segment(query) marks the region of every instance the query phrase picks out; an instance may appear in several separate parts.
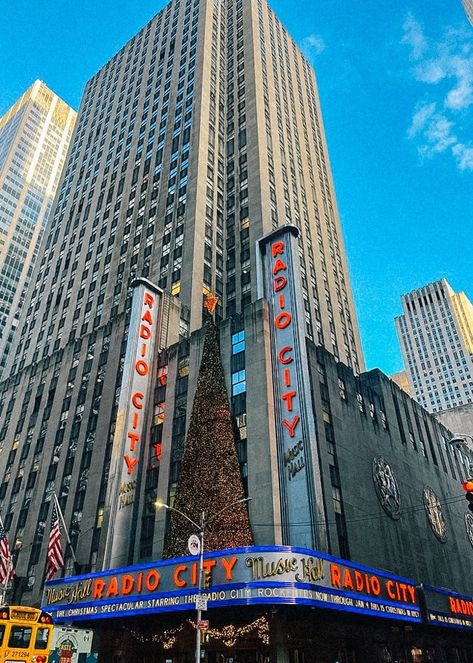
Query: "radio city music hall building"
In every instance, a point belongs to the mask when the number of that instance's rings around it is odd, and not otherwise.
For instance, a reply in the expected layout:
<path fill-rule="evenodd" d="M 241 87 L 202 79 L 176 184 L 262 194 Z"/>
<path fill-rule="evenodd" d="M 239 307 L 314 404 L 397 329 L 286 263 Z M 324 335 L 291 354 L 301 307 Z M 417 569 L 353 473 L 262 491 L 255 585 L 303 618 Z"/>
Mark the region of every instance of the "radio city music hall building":
<path fill-rule="evenodd" d="M 221 402 L 212 421 L 216 426 L 231 413 L 236 459 L 235 494 L 252 497 L 245 512 L 227 511 L 230 532 L 233 519 L 247 517 L 242 545 L 213 544 L 204 561 L 211 573 L 204 651 L 208 660 L 379 661 L 468 660 L 471 585 L 472 523 L 458 488 L 466 467 L 446 444 L 452 435 L 377 370 L 365 374 L 314 75 L 305 58 L 265 1 L 172 0 L 89 81 L 85 89 L 69 154 L 13 342 L 0 388 L 0 509 L 14 551 L 17 574 L 10 600 L 44 605 L 59 621 L 93 623 L 102 660 L 192 660 L 197 567 L 189 556 L 164 556 L 174 524 L 155 501 L 175 504 L 199 376 L 206 361 L 224 376 L 228 403 Z M 63 573 L 43 590 L 51 496 L 57 492 L 80 567 L 76 572 L 69 551 Z M 214 322 L 206 321 L 204 305 L 217 294 Z"/>

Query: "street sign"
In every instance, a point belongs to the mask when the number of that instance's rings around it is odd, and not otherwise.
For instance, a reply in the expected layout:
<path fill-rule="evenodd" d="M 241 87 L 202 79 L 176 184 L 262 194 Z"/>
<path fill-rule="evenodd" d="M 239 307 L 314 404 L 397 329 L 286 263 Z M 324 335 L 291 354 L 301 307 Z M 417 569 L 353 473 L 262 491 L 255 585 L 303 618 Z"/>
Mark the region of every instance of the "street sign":
<path fill-rule="evenodd" d="M 191 555 L 199 555 L 201 546 L 200 545 L 200 539 L 197 535 L 193 534 L 189 536 L 188 543 L 188 549 Z"/>
<path fill-rule="evenodd" d="M 208 602 L 207 597 L 201 595 L 196 597 L 196 608 L 197 610 L 206 611 L 207 609 L 207 604 Z"/>
<path fill-rule="evenodd" d="M 199 620 L 197 623 L 197 627 L 201 630 L 205 630 L 209 628 L 209 620 Z"/>

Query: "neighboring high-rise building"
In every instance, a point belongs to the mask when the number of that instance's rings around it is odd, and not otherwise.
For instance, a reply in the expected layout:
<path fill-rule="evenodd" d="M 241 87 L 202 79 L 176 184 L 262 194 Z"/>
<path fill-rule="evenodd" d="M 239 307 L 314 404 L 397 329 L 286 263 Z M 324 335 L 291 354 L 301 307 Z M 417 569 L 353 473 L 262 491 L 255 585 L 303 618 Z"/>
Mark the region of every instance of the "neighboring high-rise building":
<path fill-rule="evenodd" d="M 402 296 L 403 315 L 396 318 L 396 327 L 401 347 L 412 396 L 430 412 L 436 412 L 473 402 L 473 308 L 471 303 L 463 292 L 455 293 L 446 280 L 442 279 Z"/>
<path fill-rule="evenodd" d="M 399 371 L 391 376 L 391 380 L 396 383 L 399 387 L 409 395 L 411 395 L 409 383 L 406 371 Z"/>
<path fill-rule="evenodd" d="M 76 113 L 41 81 L 37 80 L 0 120 L 0 368 L 3 368 L 17 323 L 22 302 L 31 274 L 44 228 L 48 218 L 57 188 L 76 120 Z"/>
<path fill-rule="evenodd" d="M 467 16 L 469 21 L 473 26 L 473 0 L 462 0 L 463 5 Z"/>

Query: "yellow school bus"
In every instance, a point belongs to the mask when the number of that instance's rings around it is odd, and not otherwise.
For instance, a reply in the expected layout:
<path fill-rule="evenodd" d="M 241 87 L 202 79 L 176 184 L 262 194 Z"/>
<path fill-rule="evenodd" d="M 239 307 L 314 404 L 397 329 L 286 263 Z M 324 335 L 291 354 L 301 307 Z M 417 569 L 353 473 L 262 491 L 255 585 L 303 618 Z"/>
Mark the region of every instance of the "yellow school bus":
<path fill-rule="evenodd" d="M 0 611 L 0 663 L 47 663 L 53 627 L 52 617 L 42 610 L 26 606 L 1 606 Z"/>

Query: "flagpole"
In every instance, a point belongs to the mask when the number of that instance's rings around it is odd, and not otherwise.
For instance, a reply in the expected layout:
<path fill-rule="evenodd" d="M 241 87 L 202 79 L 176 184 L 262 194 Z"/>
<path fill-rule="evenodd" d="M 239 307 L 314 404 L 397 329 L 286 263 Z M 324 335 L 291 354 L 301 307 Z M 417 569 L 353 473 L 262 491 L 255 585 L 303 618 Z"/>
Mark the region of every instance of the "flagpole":
<path fill-rule="evenodd" d="M 7 561 L 7 571 L 4 580 L 0 589 L 0 604 L 3 605 L 5 604 L 7 589 L 7 585 L 9 581 L 10 572 L 13 565 L 13 561 L 10 553 L 10 557 Z M 3 520 L 0 515 L 0 527 L 4 530 Z"/>
<path fill-rule="evenodd" d="M 69 535 L 64 518 L 57 496 L 55 492 L 53 492 L 53 495 L 58 513 L 62 523 L 65 533 L 67 542 L 70 548 L 75 569 L 77 572 L 77 561 L 76 557 Z"/>

